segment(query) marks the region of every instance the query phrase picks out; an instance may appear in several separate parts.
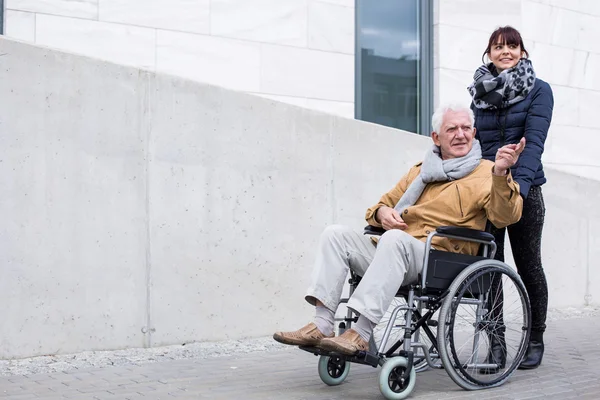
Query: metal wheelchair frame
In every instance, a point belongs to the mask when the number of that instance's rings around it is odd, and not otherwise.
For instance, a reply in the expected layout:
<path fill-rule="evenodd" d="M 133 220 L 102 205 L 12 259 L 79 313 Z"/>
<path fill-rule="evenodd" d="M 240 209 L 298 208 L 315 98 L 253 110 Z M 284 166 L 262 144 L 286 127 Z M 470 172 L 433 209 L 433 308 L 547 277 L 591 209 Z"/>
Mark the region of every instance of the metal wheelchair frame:
<path fill-rule="evenodd" d="M 493 259 L 497 248 L 491 233 L 465 228 L 441 227 L 428 234 L 420 281 L 400 289 L 395 297 L 404 297 L 406 304 L 393 307 L 380 343 L 376 343 L 372 334 L 369 345 L 369 351 L 350 356 L 335 354 L 316 347 L 299 347 L 304 350 L 319 356 L 319 375 L 327 385 L 341 384 L 348 374 L 350 362 L 383 367 L 380 376 L 380 389 L 387 399 L 404 399 L 414 390 L 416 369 L 445 368 L 452 379 L 464 389 L 473 390 L 499 386 L 509 378 L 524 355 L 529 337 L 531 320 L 529 301 L 526 291 L 518 275 L 507 265 Z M 477 362 L 481 345 L 481 335 L 489 334 L 502 323 L 503 295 L 502 284 L 494 289 L 496 272 L 514 284 L 522 302 L 523 322 L 520 328 L 523 333 L 511 365 L 502 367 L 499 362 Z M 450 334 L 454 339 L 454 326 L 458 305 L 471 305 L 477 308 L 474 324 L 473 350 L 471 362 L 463 362 L 457 354 L 453 343 L 439 345 Z M 475 256 L 439 251 L 432 248 L 432 239 L 436 236 L 479 243 L 481 255 Z M 338 319 L 340 334 L 359 318 L 348 308 L 347 316 Z M 499 310 L 494 311 L 501 316 L 494 322 L 490 320 L 491 310 L 498 308 L 489 306 L 490 297 L 502 297 Z M 394 328 L 399 328 L 405 333 L 386 350 L 391 333 Z M 350 297 L 362 278 L 350 270 Z M 380 235 L 385 232 L 380 228 L 366 226 L 365 235 Z M 422 329 L 432 345 L 428 346 L 419 340 Z M 396 324 L 399 312 L 404 312 L 404 325 Z M 488 381 L 479 377 L 477 371 L 490 371 L 481 374 L 491 377 Z M 440 310 L 439 321 L 432 320 L 432 316 Z M 434 335 L 430 327 L 438 327 L 438 336 Z M 415 349 L 421 352 L 415 365 Z M 344 298 L 339 303 L 347 303 L 349 298 Z M 441 365 L 436 363 L 437 358 L 441 360 Z M 492 272 L 494 277 L 485 277 Z M 427 312 L 422 314 L 423 308 L 427 308 Z M 432 357 L 431 350 L 436 352 Z"/>

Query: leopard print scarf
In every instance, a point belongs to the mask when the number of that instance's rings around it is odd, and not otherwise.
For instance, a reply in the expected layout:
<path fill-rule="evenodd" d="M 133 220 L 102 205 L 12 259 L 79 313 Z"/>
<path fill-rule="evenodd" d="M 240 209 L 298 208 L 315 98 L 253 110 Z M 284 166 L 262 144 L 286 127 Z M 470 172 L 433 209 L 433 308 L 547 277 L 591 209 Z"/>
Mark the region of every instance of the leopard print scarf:
<path fill-rule="evenodd" d="M 492 63 L 480 66 L 475 72 L 474 77 L 474 82 L 467 88 L 473 99 L 473 104 L 480 109 L 501 109 L 506 108 L 526 98 L 534 87 L 536 78 L 535 73 L 530 60 L 526 58 L 522 58 L 515 66 L 503 71 L 496 76 L 491 72 L 496 70 Z"/>

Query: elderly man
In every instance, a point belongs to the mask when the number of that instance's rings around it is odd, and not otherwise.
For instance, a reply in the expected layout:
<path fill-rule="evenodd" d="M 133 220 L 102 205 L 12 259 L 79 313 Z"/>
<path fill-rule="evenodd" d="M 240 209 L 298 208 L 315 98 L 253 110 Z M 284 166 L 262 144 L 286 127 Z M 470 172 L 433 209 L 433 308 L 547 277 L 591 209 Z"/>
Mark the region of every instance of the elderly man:
<path fill-rule="evenodd" d="M 432 138 L 434 143 L 422 162 L 412 167 L 391 191 L 383 195 L 378 203 L 366 211 L 367 223 L 387 230 L 378 241 L 342 226 L 328 226 L 321 236 L 311 283 L 305 300 L 316 307 L 315 320 L 297 331 L 274 333 L 274 340 L 289 345 L 315 346 L 342 354 L 351 355 L 368 350 L 368 343 L 374 327 L 380 321 L 400 286 L 415 282 L 421 270 L 427 235 L 439 226 L 456 226 L 483 230 L 488 219 L 499 228 L 515 223 L 521 218 L 522 202 L 518 185 L 511 177 L 510 169 L 516 162 L 525 145 L 524 139 L 517 145 L 507 145 L 499 149 L 494 163 L 481 159 L 481 148 L 475 137 L 473 112 L 467 107 L 448 106 L 437 109 L 432 118 Z M 338 337 L 334 337 L 334 316 L 342 294 L 342 290 L 349 268 L 364 277 L 346 305 L 359 315 L 357 323 Z M 479 245 L 435 236 L 432 245 L 436 249 L 475 255 Z"/>

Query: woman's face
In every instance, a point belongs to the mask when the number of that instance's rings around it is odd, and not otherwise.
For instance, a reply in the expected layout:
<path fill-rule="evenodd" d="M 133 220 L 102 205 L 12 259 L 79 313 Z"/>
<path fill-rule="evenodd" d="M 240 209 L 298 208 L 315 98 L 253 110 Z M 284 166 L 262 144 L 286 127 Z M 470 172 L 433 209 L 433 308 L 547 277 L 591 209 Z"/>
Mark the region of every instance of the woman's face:
<path fill-rule="evenodd" d="M 521 45 L 497 43 L 491 46 L 490 52 L 488 56 L 498 71 L 498 73 L 515 66 L 521 58 L 522 54 Z M 503 38 L 499 38 L 499 42 L 501 42 Z"/>

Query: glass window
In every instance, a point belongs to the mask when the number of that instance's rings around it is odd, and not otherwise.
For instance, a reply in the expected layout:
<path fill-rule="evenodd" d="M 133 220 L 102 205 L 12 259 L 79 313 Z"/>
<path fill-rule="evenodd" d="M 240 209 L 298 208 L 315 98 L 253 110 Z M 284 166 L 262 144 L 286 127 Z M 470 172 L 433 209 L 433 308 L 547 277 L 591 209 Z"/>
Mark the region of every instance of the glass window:
<path fill-rule="evenodd" d="M 432 74 L 430 50 L 431 46 L 431 0 L 356 0 L 356 43 L 356 118 L 363 120 L 422 134 L 430 134 L 431 98 L 431 80 Z"/>

